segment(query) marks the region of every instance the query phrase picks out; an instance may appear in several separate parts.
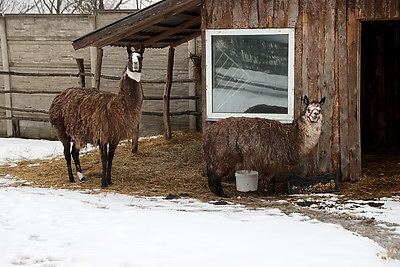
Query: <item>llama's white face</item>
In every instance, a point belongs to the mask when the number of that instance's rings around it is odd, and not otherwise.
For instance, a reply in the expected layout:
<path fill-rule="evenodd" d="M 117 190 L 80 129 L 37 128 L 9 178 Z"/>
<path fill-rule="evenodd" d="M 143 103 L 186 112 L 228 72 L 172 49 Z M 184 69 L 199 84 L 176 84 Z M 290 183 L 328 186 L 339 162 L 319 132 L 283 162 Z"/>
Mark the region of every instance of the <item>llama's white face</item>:
<path fill-rule="evenodd" d="M 143 58 L 141 54 L 137 52 L 133 52 L 129 57 L 129 61 L 127 66 L 126 73 L 130 79 L 140 82 L 142 67 L 142 62 Z"/>
<path fill-rule="evenodd" d="M 140 49 L 136 51 L 132 51 L 131 47 L 127 46 L 128 57 L 129 59 L 126 70 L 126 74 L 129 78 L 138 82 L 140 82 L 141 74 L 142 69 L 143 55 L 145 48 L 142 44 L 140 48 Z"/>
<path fill-rule="evenodd" d="M 130 71 L 135 72 L 141 72 L 142 64 L 142 55 L 136 52 L 133 52 L 131 56 L 131 66 Z"/>
<path fill-rule="evenodd" d="M 305 114 L 308 120 L 312 123 L 316 123 L 320 121 L 322 116 L 321 112 L 321 108 L 319 104 L 320 103 L 311 103 L 306 109 L 306 110 Z"/>
<path fill-rule="evenodd" d="M 304 114 L 307 119 L 310 123 L 314 123 L 321 122 L 322 118 L 321 109 L 322 111 L 321 107 L 325 102 L 325 97 L 324 97 L 318 102 L 310 102 L 307 97 L 306 95 L 304 98 L 304 103 L 306 104 L 306 108 L 304 112 Z"/>

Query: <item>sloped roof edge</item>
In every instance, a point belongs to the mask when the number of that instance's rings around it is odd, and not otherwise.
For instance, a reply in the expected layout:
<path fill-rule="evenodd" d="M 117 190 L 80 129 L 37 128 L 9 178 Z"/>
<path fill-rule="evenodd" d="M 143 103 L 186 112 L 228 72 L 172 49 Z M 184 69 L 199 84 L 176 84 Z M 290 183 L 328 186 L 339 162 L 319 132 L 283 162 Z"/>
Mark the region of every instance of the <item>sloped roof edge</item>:
<path fill-rule="evenodd" d="M 164 47 L 178 41 L 179 37 L 183 41 L 200 35 L 200 19 L 195 17 L 201 14 L 192 14 L 192 17 L 183 22 L 186 27 L 174 27 L 178 30 L 174 31 L 173 25 L 168 25 L 168 20 L 174 16 L 181 15 L 187 10 L 194 7 L 200 6 L 202 0 L 164 0 L 131 14 L 110 24 L 89 33 L 73 41 L 72 44 L 75 50 L 92 46 L 100 48 L 109 45 L 132 45 L 136 43 L 141 43 L 140 39 L 134 40 L 129 37 L 133 35 L 139 36 L 145 34 L 139 31 L 151 32 L 150 29 L 165 21 L 166 26 L 170 27 L 168 30 L 172 36 L 175 34 L 175 39 L 163 41 L 163 43 L 155 44 L 148 43 L 146 47 Z M 153 35 L 153 39 L 158 41 L 167 35 L 164 32 L 156 33 L 159 37 Z M 187 37 L 184 35 L 177 37 L 179 31 L 188 33 Z M 191 32 L 189 27 L 192 27 L 193 31 Z M 190 25 L 190 19 L 193 25 Z M 185 14 L 184 15 L 189 17 L 189 15 Z"/>

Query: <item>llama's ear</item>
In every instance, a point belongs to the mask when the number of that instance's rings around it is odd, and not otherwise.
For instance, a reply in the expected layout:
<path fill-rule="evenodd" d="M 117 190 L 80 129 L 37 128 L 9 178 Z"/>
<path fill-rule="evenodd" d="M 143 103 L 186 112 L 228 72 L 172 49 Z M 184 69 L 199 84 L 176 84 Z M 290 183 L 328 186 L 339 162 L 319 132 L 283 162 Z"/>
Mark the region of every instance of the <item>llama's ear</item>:
<path fill-rule="evenodd" d="M 320 101 L 319 103 L 321 106 L 325 103 L 325 99 L 327 98 L 323 97 Z"/>
<path fill-rule="evenodd" d="M 142 44 L 141 44 L 139 52 L 142 56 L 143 55 L 145 48 L 146 47 Z"/>
<path fill-rule="evenodd" d="M 309 104 L 309 100 L 307 96 L 305 95 L 304 94 L 304 99 L 303 100 L 305 105 L 308 106 Z"/>
<path fill-rule="evenodd" d="M 127 46 L 127 51 L 129 56 L 133 55 L 132 54 L 132 50 L 130 46 Z"/>

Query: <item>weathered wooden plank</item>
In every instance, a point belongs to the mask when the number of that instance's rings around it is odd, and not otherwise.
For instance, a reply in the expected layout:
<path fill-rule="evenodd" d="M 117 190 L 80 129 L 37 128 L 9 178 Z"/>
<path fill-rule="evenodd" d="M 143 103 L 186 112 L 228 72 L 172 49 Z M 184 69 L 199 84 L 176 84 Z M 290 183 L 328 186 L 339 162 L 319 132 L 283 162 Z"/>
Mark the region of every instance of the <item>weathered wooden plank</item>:
<path fill-rule="evenodd" d="M 274 10 L 273 17 L 273 26 L 276 28 L 282 28 L 287 27 L 288 23 L 288 1 L 286 0 L 275 0 L 274 3 L 274 7 L 273 12 Z"/>
<path fill-rule="evenodd" d="M 201 28 L 202 36 L 205 36 L 205 29 L 212 29 L 214 28 L 212 16 L 213 16 L 213 4 L 215 0 L 209 0 L 209 1 L 204 3 L 201 8 L 202 12 L 201 11 L 202 24 Z"/>
<path fill-rule="evenodd" d="M 237 1 L 231 0 L 232 2 L 232 28 L 236 29 L 247 28 L 248 28 L 248 15 L 246 19 L 246 15 L 248 11 L 244 10 L 243 5 L 242 7 L 243 2 L 241 1 Z M 229 1 L 221 1 L 221 6 L 222 5 L 224 5 L 222 3 L 231 2 Z"/>
<path fill-rule="evenodd" d="M 319 172 L 324 173 L 332 171 L 333 159 L 334 154 L 338 155 L 338 144 L 336 144 L 336 151 L 333 151 L 333 143 L 334 129 L 333 125 L 338 122 L 333 120 L 333 116 L 335 103 L 337 103 L 337 91 L 335 91 L 334 77 L 335 73 L 334 64 L 335 53 L 334 55 L 335 41 L 335 28 L 336 8 L 334 0 L 328 0 L 323 8 L 326 10 L 324 19 L 322 17 L 324 28 L 324 38 L 320 40 L 324 45 L 324 57 L 320 87 L 321 93 L 320 97 L 325 95 L 329 101 L 325 101 L 324 108 L 323 107 L 325 120 L 323 131 L 319 145 L 319 153 L 320 157 L 319 162 Z"/>
<path fill-rule="evenodd" d="M 339 72 L 338 41 L 339 36 L 338 31 L 338 8 L 336 0 L 331 0 L 329 3 L 331 26 L 327 30 L 331 39 L 327 43 L 327 57 L 331 63 L 331 67 L 333 72 L 331 78 L 329 87 L 331 87 L 332 115 L 331 124 L 332 122 L 331 152 L 332 171 L 340 175 L 341 172 L 340 167 L 341 160 L 340 141 L 340 122 L 339 95 L 338 76 Z M 332 61 L 328 58 L 333 57 Z"/>
<path fill-rule="evenodd" d="M 249 19 L 250 13 L 250 9 L 249 0 L 241 0 L 242 16 L 242 22 L 240 28 L 245 29 L 249 28 L 250 27 L 249 24 L 250 23 Z"/>
<path fill-rule="evenodd" d="M 267 28 L 272 28 L 274 24 L 273 19 L 274 21 L 274 0 L 269 0 L 271 1 L 267 1 L 266 6 L 267 24 Z"/>
<path fill-rule="evenodd" d="M 268 26 L 268 7 L 273 0 L 258 0 L 258 13 L 259 27 L 262 28 L 267 28 Z"/>
<path fill-rule="evenodd" d="M 389 18 L 395 19 L 399 19 L 400 17 L 400 1 L 396 0 L 390 0 L 389 7 L 388 5 L 389 10 L 388 14 Z"/>
<path fill-rule="evenodd" d="M 375 0 L 375 9 L 374 18 L 376 19 L 380 19 L 385 18 L 385 17 L 387 13 L 387 1 L 385 0 Z"/>
<path fill-rule="evenodd" d="M 170 47 L 168 56 L 168 60 L 167 64 L 168 64 L 167 70 L 166 83 L 164 91 L 163 99 L 164 99 L 163 117 L 164 125 L 164 137 L 169 141 L 172 137 L 170 121 L 170 96 L 172 84 L 173 69 L 174 61 L 175 48 L 171 47 Z"/>
<path fill-rule="evenodd" d="M 288 26 L 291 28 L 295 28 L 295 44 L 294 75 L 294 94 L 295 114 L 294 114 L 296 118 L 300 116 L 301 110 L 301 100 L 303 95 L 302 88 L 302 73 L 301 69 L 302 63 L 303 41 L 302 36 L 303 38 L 302 31 L 302 17 L 299 13 L 299 2 L 297 1 L 289 1 L 288 13 L 288 21 L 289 19 Z"/>
<path fill-rule="evenodd" d="M 360 88 L 359 83 L 359 67 L 360 31 L 360 23 L 358 20 L 361 16 L 361 11 L 357 1 L 355 2 L 349 1 L 350 3 L 347 13 L 348 23 L 347 31 L 348 69 L 348 95 L 349 103 L 348 108 L 349 112 L 348 116 L 349 124 L 348 122 L 349 132 L 349 179 L 353 181 L 358 180 L 361 172 L 361 158 L 360 135 L 360 117 L 359 92 Z"/>
<path fill-rule="evenodd" d="M 258 11 L 259 7 L 258 4 L 258 0 L 248 0 L 249 6 L 249 27 L 252 28 L 257 28 L 261 27 L 259 25 Z"/>
<path fill-rule="evenodd" d="M 375 14 L 375 1 L 373 0 L 365 0 L 361 2 L 362 8 L 362 18 L 365 19 L 370 19 L 374 18 Z"/>
<path fill-rule="evenodd" d="M 339 0 L 337 3 L 337 18 L 336 25 L 337 37 L 335 41 L 336 53 L 336 62 L 338 71 L 335 82 L 338 89 L 339 97 L 339 122 L 340 156 L 341 180 L 349 180 L 349 155 L 348 151 L 349 143 L 348 133 L 349 135 L 348 116 L 349 116 L 348 109 L 348 102 L 347 69 L 348 69 L 347 62 L 348 53 L 347 52 L 347 15 L 346 0 Z"/>
<path fill-rule="evenodd" d="M 309 36 L 309 24 L 308 13 L 304 10 L 303 9 L 302 16 L 302 55 L 303 55 L 302 59 L 302 63 L 301 67 L 302 71 L 302 78 L 301 76 L 302 82 L 302 95 L 308 94 L 308 87 L 309 81 L 308 74 L 307 61 L 309 56 L 308 47 L 306 40 L 308 40 Z"/>
<path fill-rule="evenodd" d="M 321 46 L 325 44 L 322 42 L 324 33 L 319 32 L 324 30 L 324 28 L 321 21 L 320 14 L 323 13 L 318 1 L 313 1 L 308 4 L 308 11 L 310 20 L 309 27 L 309 34 L 307 42 L 308 47 L 309 51 L 309 56 L 307 59 L 308 76 L 309 80 L 308 89 L 308 94 L 310 99 L 316 99 L 320 98 L 321 89 L 320 88 L 320 78 L 322 69 L 318 66 L 320 66 L 319 62 L 323 62 L 324 50 Z M 320 151 L 318 146 L 312 150 L 309 156 L 310 160 L 308 164 L 309 169 L 308 174 L 313 176 L 319 172 L 320 156 L 321 151 Z"/>
<path fill-rule="evenodd" d="M 226 1 L 223 6 L 222 4 L 219 5 L 220 15 L 221 13 L 219 20 L 215 21 L 217 22 L 221 25 L 218 26 L 218 28 L 227 29 L 232 28 L 233 22 L 233 15 L 232 8 L 233 2 L 231 1 Z"/>
<path fill-rule="evenodd" d="M 297 23 L 298 23 L 299 11 L 299 1 L 297 0 L 291 0 L 293 1 L 288 1 L 288 5 L 287 14 L 288 12 L 287 18 L 288 22 L 287 23 L 287 27 L 291 28 L 295 28 Z"/>

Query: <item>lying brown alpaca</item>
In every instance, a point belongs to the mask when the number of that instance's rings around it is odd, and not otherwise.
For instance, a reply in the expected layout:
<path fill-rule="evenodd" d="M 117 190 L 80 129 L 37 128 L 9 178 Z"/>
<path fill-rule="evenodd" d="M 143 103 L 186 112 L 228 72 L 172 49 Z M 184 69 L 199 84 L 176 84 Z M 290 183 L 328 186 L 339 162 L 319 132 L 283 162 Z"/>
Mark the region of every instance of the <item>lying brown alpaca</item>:
<path fill-rule="evenodd" d="M 216 196 L 227 197 L 222 188 L 221 179 L 231 174 L 235 171 L 241 169 L 258 171 L 260 176 L 268 182 L 277 174 L 300 162 L 316 145 L 321 134 L 322 120 L 321 107 L 325 101 L 325 97 L 318 102 L 310 102 L 305 95 L 304 100 L 306 107 L 301 117 L 294 121 L 292 125 L 286 127 L 279 122 L 274 120 L 255 118 L 231 118 L 223 119 L 209 126 L 205 133 L 203 147 L 207 170 L 208 181 L 210 189 Z"/>
<path fill-rule="evenodd" d="M 139 51 L 132 52 L 130 47 L 127 48 L 129 60 L 125 71 L 120 80 L 119 87 L 120 89 L 118 94 L 101 91 L 94 88 L 71 88 L 67 89 L 55 97 L 50 107 L 49 114 L 51 124 L 55 127 L 58 139 L 61 141 L 64 147 L 64 153 L 67 164 L 69 178 L 70 182 L 75 182 L 71 165 L 71 153 L 74 160 L 78 177 L 81 181 L 85 179 L 80 165 L 79 156 L 79 150 L 88 144 L 98 145 L 101 153 L 102 167 L 102 187 L 106 187 L 111 184 L 111 169 L 115 150 L 118 145 L 119 141 L 132 138 L 138 130 L 138 126 L 141 115 L 141 108 L 143 100 L 143 94 L 140 81 L 144 48 L 143 45 Z"/>

